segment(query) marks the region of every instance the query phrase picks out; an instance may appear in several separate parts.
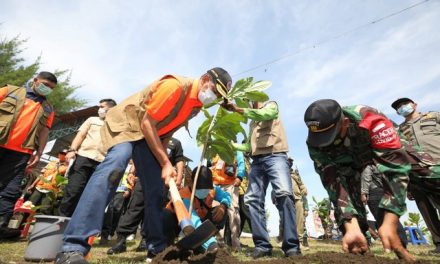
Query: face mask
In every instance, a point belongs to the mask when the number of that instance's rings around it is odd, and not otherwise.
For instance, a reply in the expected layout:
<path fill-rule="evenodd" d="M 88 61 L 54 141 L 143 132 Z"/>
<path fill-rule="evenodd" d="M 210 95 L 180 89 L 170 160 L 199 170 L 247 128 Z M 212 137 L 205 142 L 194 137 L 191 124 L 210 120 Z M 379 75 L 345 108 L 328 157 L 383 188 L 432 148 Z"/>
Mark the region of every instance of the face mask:
<path fill-rule="evenodd" d="M 35 92 L 39 94 L 40 95 L 44 96 L 48 96 L 52 91 L 52 89 L 42 83 L 39 84 L 39 85 L 34 88 Z"/>
<path fill-rule="evenodd" d="M 106 116 L 107 110 L 103 108 L 99 108 L 98 110 L 98 114 L 100 118 L 104 118 Z"/>
<path fill-rule="evenodd" d="M 398 114 L 404 117 L 405 117 L 411 114 L 414 110 L 414 109 L 410 103 L 409 103 L 405 105 L 403 105 L 397 110 Z"/>
<path fill-rule="evenodd" d="M 207 105 L 212 103 L 213 102 L 217 99 L 217 95 L 211 90 L 213 89 L 208 89 L 204 91 L 199 91 L 198 95 L 198 99 L 202 102 L 203 105 Z"/>
<path fill-rule="evenodd" d="M 210 189 L 196 189 L 195 196 L 200 199 L 204 199 L 209 195 Z"/>

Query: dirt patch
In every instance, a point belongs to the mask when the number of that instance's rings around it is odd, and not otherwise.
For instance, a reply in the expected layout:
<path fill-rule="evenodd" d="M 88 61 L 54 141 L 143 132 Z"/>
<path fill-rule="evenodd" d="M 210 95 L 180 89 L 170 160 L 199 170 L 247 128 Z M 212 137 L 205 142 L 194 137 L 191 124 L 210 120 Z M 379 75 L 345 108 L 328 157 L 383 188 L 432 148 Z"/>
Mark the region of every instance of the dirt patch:
<path fill-rule="evenodd" d="M 154 258 L 152 263 L 163 264 L 165 263 L 170 264 L 203 264 L 207 263 L 212 264 L 234 264 L 239 262 L 239 260 L 229 254 L 229 252 L 223 249 L 219 249 L 216 254 L 209 253 L 205 254 L 193 255 L 192 252 L 186 251 L 179 251 L 176 247 L 172 246 L 166 249 Z"/>
<path fill-rule="evenodd" d="M 230 254 L 227 250 L 221 249 L 215 254 L 208 254 L 194 255 L 190 252 L 179 251 L 176 247 L 169 247 L 153 259 L 153 263 L 162 264 L 176 264 L 180 263 L 187 264 L 234 264 L 238 263 L 249 264 L 273 264 L 308 263 L 349 264 L 360 263 L 364 264 L 399 263 L 405 263 L 397 259 L 392 259 L 376 256 L 372 253 L 368 253 L 364 255 L 360 255 L 332 252 L 322 252 L 287 258 L 265 258 L 257 260 L 245 261 L 240 262 L 236 257 L 230 255 Z M 423 260 L 419 260 L 414 263 L 421 264 L 433 262 Z"/>

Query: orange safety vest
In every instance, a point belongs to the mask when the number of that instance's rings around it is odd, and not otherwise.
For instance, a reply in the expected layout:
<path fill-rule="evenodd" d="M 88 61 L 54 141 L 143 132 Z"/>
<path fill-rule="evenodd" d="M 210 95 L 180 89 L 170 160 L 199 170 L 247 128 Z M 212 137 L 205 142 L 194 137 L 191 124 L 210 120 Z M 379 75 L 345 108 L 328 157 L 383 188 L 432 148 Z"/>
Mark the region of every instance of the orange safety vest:
<path fill-rule="evenodd" d="M 213 183 L 216 185 L 229 185 L 234 184 L 235 180 L 237 177 L 237 172 L 236 170 L 234 176 L 230 176 L 225 173 L 225 170 L 227 165 L 224 161 L 220 159 L 219 155 L 217 154 L 212 160 L 212 167 L 211 167 L 213 178 Z"/>
<path fill-rule="evenodd" d="M 159 81 L 169 78 L 173 78 L 177 80 L 181 83 L 182 92 L 173 110 L 164 119 L 159 121 L 156 125 L 159 137 L 164 138 L 170 137 L 173 133 L 183 126 L 187 124 L 188 120 L 195 116 L 200 110 L 203 105 L 199 101 L 195 104 L 186 103 L 189 99 L 193 84 L 193 80 L 173 75 L 166 75 L 143 90 L 129 97 L 116 106 L 110 109 L 107 114 L 101 134 L 104 150 L 107 150 L 111 147 L 119 143 L 139 140 L 144 138 L 140 125 L 146 111 L 145 101 L 149 98 L 151 89 L 156 86 Z"/>
<path fill-rule="evenodd" d="M 205 219 L 208 213 L 209 209 L 213 208 L 212 207 L 212 204 L 214 200 L 215 194 L 215 188 L 211 189 L 208 195 L 203 201 L 203 205 L 202 207 L 202 202 L 196 197 L 195 197 L 193 205 L 193 210 L 195 210 L 197 214 L 201 219 Z M 188 186 L 186 186 L 179 191 L 179 193 L 182 199 L 186 199 L 190 200 L 191 198 L 191 192 Z M 170 210 L 174 212 L 174 210 L 171 202 L 169 202 L 166 207 Z"/>
<path fill-rule="evenodd" d="M 8 90 L 7 95 L 0 103 L 0 145 L 4 145 L 8 140 L 12 128 L 17 121 L 19 114 L 20 114 L 26 100 L 26 88 L 11 85 L 7 85 Z M 38 136 L 40 131 L 46 124 L 53 110 L 52 106 L 46 100 L 43 101 L 33 122 L 31 128 L 27 137 L 21 146 L 26 149 L 34 150 L 38 148 Z"/>

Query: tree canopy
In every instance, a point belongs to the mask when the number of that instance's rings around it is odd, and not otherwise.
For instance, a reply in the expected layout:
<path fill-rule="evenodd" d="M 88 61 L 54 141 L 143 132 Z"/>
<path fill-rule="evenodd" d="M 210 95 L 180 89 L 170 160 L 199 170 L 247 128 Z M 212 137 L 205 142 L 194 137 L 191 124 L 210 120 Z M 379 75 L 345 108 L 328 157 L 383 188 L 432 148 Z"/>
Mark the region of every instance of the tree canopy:
<path fill-rule="evenodd" d="M 21 39 L 18 36 L 11 39 L 4 38 L 0 36 L 0 86 L 3 86 L 7 84 L 22 86 L 40 71 L 40 66 L 41 56 L 37 57 L 34 62 L 28 65 L 25 65 L 25 60 L 21 55 L 24 46 L 27 40 Z M 58 77 L 58 84 L 52 93 L 48 97 L 48 101 L 53 105 L 57 115 L 62 114 L 76 110 L 82 107 L 86 104 L 86 100 L 78 98 L 74 93 L 80 86 L 71 85 L 71 72 L 67 70 L 54 70 L 53 73 Z"/>

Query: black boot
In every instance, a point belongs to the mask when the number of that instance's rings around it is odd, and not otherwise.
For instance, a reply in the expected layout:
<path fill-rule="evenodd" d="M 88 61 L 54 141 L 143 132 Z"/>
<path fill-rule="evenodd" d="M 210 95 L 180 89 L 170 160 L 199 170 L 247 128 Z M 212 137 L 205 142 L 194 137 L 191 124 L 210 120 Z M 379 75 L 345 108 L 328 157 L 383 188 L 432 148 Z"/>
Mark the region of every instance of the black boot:
<path fill-rule="evenodd" d="M 142 238 L 137 248 L 136 247 L 136 252 L 143 252 L 147 251 L 147 246 L 146 241 L 144 237 L 142 237 Z"/>
<path fill-rule="evenodd" d="M 117 254 L 121 253 L 126 252 L 126 237 L 124 236 L 118 236 L 117 243 L 107 251 L 107 254 L 110 255 Z"/>
<path fill-rule="evenodd" d="M 5 215 L 0 215 L 0 240 L 4 239 L 8 240 L 12 239 L 16 239 L 20 237 L 21 233 L 22 232 L 18 229 L 7 228 L 9 221 L 9 217 L 8 217 Z"/>

